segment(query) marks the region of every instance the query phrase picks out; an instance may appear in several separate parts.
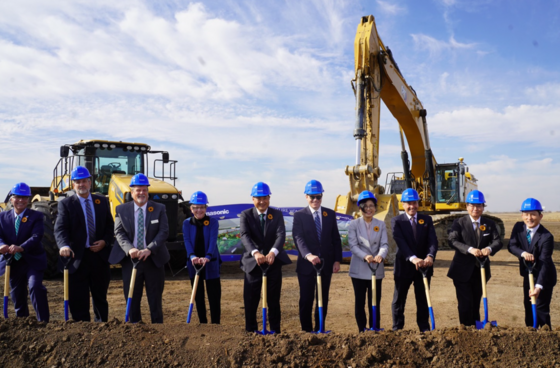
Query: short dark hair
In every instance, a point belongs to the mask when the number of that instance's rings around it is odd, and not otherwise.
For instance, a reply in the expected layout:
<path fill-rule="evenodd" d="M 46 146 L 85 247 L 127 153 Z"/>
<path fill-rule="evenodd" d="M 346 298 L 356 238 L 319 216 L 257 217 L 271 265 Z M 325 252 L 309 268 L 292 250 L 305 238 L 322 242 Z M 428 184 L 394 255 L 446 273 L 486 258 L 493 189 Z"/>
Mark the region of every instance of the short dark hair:
<path fill-rule="evenodd" d="M 376 210 L 377 210 L 377 202 L 372 198 L 367 198 L 369 199 L 365 199 L 360 202 L 359 207 L 362 212 L 366 210 L 365 209 L 366 203 L 370 201 L 373 202 L 374 205 Z"/>

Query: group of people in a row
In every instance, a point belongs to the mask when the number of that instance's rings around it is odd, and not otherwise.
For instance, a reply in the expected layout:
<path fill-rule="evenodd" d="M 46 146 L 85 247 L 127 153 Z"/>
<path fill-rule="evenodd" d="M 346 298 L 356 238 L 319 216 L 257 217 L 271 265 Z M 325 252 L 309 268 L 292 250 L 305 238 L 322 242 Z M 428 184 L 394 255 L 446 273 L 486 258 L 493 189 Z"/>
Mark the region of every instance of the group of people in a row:
<path fill-rule="evenodd" d="M 106 197 L 90 193 L 92 176 L 85 167 L 79 166 L 70 173 L 75 194 L 60 200 L 54 231 L 60 255 L 69 270 L 69 305 L 72 318 L 77 321 L 90 321 L 90 294 L 92 301 L 95 321 L 108 321 L 107 292 L 110 280 L 110 264 L 121 264 L 125 301 L 128 296 L 134 261 L 139 261 L 130 312 L 130 322 L 141 321 L 141 299 L 145 285 L 152 323 L 163 323 L 162 300 L 165 277 L 164 265 L 171 259 L 166 246 L 168 224 L 165 205 L 149 200 L 149 179 L 143 174 L 136 174 L 130 182 L 132 201 L 117 206 L 114 223 Z M 335 211 L 322 206 L 323 188 L 320 182 L 312 180 L 305 185 L 304 195 L 309 205 L 294 214 L 292 234 L 298 252 L 296 271 L 300 288 L 299 313 L 302 331 L 319 331 L 321 321 L 326 320 L 332 274 L 339 272 L 342 259 L 342 246 Z M 282 285 L 282 266 L 292 262 L 284 250 L 286 231 L 282 212 L 270 207 L 271 190 L 267 184 L 259 182 L 251 190 L 254 206 L 240 214 L 240 237 L 245 250 L 239 265 L 245 274 L 243 293 L 245 308 L 245 327 L 247 331 L 259 331 L 256 317 L 262 291 L 263 270 L 266 270 L 268 315 L 271 331 L 281 332 L 280 298 Z M 12 300 L 18 317 L 28 316 L 27 287 L 39 321 L 50 321 L 47 293 L 42 281 L 47 262 L 41 239 L 44 233 L 43 214 L 27 208 L 32 191 L 25 183 L 17 183 L 12 190 L 10 201 L 14 209 L 0 213 L 0 276 L 7 262 L 11 265 L 10 283 Z M 431 280 L 438 244 L 432 218 L 418 213 L 419 194 L 413 189 L 407 189 L 400 195 L 404 213 L 391 219 L 391 231 L 398 248 L 394 263 L 393 330 L 405 328 L 404 311 L 409 287 L 414 284 L 418 326 L 421 331 L 430 330 L 429 313 L 423 279 Z M 448 273 L 456 289 L 460 323 L 468 327 L 480 320 L 482 285 L 480 267 L 484 267 L 487 282 L 491 277 L 488 257 L 496 254 L 502 247 L 499 229 L 493 221 L 483 215 L 485 201 L 482 193 L 476 189 L 467 195 L 467 214 L 455 220 L 449 234 L 449 243 L 456 251 Z M 385 261 L 389 251 L 387 229 L 384 222 L 374 218 L 377 208 L 377 199 L 373 193 L 364 190 L 357 198 L 361 216 L 349 223 L 348 239 L 352 256 L 349 271 L 355 295 L 355 316 L 359 331 L 380 326 L 380 309 L 376 308 L 377 316 L 373 317 L 372 298 L 380 305 Z M 526 326 L 534 325 L 530 297 L 536 297 L 538 326 L 550 325 L 550 303 L 557 276 L 552 258 L 553 236 L 540 224 L 543 210 L 537 199 L 529 198 L 522 203 L 522 221 L 514 226 L 508 246 L 509 251 L 520 259 L 520 272 L 523 277 L 523 298 Z M 183 232 L 188 261 L 187 266 L 192 285 L 198 268 L 200 280 L 195 298 L 200 323 L 206 323 L 205 288 L 209 303 L 211 323 L 220 323 L 221 298 L 220 267 L 221 261 L 217 243 L 219 232 L 218 220 L 207 215 L 208 197 L 198 190 L 190 198 L 192 216 L 183 222 Z M 316 275 L 320 268 L 322 291 L 322 317 L 313 305 L 318 293 Z M 530 289 L 526 262 L 534 264 L 535 288 Z M 376 281 L 373 297 L 372 273 Z M 369 313 L 369 324 L 365 309 L 366 299 Z M 116 237 L 116 245 L 110 247 Z"/>

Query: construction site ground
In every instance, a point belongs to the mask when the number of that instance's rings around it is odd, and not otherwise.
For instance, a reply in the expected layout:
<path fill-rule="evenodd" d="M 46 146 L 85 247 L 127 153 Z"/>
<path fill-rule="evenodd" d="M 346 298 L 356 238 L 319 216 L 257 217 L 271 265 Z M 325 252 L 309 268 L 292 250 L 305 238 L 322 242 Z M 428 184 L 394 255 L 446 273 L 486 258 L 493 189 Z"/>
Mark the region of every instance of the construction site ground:
<path fill-rule="evenodd" d="M 519 213 L 507 214 L 492 214 L 503 219 L 506 229 L 504 247 L 492 260 L 492 278 L 488 285 L 489 318 L 497 321 L 499 328 L 488 326 L 482 331 L 459 326 L 455 290 L 451 280 L 446 276 L 454 251 L 438 252 L 431 288 L 431 296 L 437 327 L 435 331 L 420 334 L 416 325 L 414 294 L 411 287 L 407 303 L 405 331 L 391 332 L 391 305 L 393 290 L 392 266 L 386 268 L 381 305 L 381 326 L 385 331 L 358 334 L 354 314 L 354 297 L 347 264 L 342 265 L 341 272 L 333 276 L 326 327 L 332 333 L 315 335 L 300 332 L 298 309 L 299 288 L 294 264 L 285 267 L 282 291 L 282 333 L 265 337 L 244 331 L 243 274 L 237 263 L 223 263 L 222 268 L 222 325 L 200 325 L 195 311 L 190 326 L 186 323 L 191 287 L 185 270 L 175 277 L 168 273 L 163 298 L 165 323 L 161 325 L 149 324 L 149 311 L 145 296 L 143 302 L 144 324 L 123 324 L 126 306 L 119 269 L 114 269 L 109 291 L 110 321 L 106 323 L 84 323 L 64 322 L 62 277 L 46 281 L 52 321 L 48 324 L 38 323 L 34 317 L 16 320 L 11 302 L 9 308 L 9 319 L 0 322 L 0 367 L 147 367 L 196 367 L 209 366 L 224 367 L 259 366 L 282 367 L 342 367 L 395 366 L 418 367 L 431 364 L 437 367 L 462 366 L 482 367 L 491 366 L 560 366 L 560 294 L 556 289 L 551 303 L 552 331 L 546 328 L 538 331 L 525 327 L 522 300 L 522 279 L 519 275 L 518 260 L 507 251 L 507 243 L 513 224 L 521 219 Z M 560 262 L 560 213 L 546 213 L 543 223 L 556 238 L 554 259 L 557 269 Z"/>

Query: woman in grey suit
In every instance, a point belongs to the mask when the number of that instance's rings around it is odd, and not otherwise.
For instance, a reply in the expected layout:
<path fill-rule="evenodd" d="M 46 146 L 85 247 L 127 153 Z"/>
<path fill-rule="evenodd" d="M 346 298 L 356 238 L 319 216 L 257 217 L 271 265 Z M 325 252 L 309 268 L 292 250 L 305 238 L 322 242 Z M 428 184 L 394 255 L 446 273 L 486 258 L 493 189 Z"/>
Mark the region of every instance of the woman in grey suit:
<path fill-rule="evenodd" d="M 376 326 L 373 326 L 372 303 L 372 272 L 368 264 L 378 263 L 376 274 L 376 306 L 380 305 L 382 286 L 382 280 L 385 276 L 383 261 L 388 253 L 388 240 L 386 227 L 383 221 L 373 218 L 377 207 L 377 200 L 371 192 L 365 191 L 359 194 L 358 203 L 362 217 L 350 222 L 348 230 L 348 236 L 349 244 L 352 255 L 349 272 L 353 285 L 355 297 L 355 316 L 359 331 L 363 332 L 366 327 L 366 315 L 364 310 L 366 291 L 368 300 L 369 322 L 370 328 L 374 327 L 378 329 L 380 325 L 380 308 L 376 309 Z"/>

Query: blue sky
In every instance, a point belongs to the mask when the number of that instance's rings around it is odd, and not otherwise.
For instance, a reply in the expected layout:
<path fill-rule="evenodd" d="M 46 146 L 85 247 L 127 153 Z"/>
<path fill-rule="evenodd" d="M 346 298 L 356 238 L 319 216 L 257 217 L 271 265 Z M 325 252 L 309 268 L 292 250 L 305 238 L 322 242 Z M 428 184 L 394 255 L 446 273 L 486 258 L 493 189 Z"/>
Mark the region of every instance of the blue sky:
<path fill-rule="evenodd" d="M 456 0 L 410 1 L 155 1 L 21 1 L 0 3 L 0 125 L 2 136 L 0 163 L 0 192 L 3 197 L 15 182 L 24 181 L 36 187 L 50 183 L 61 145 L 83 139 L 107 139 L 150 143 L 153 149 L 167 150 L 178 163 L 179 187 L 187 195 L 199 189 L 207 193 L 212 205 L 249 202 L 251 185 L 261 180 L 271 184 L 273 206 L 305 206 L 303 190 L 308 179 L 319 179 L 326 189 L 324 205 L 333 207 L 336 195 L 349 192 L 344 167 L 354 162 L 354 96 L 349 82 L 353 77 L 353 40 L 361 16 L 374 14 L 380 37 L 391 49 L 402 72 L 426 108 L 433 151 L 438 162 L 453 162 L 463 156 L 487 198 L 489 211 L 517 211 L 525 197 L 537 197 L 548 210 L 560 211 L 560 66 L 560 1 L 460 1 Z M 385 108 L 382 112 L 380 152 L 381 184 L 385 183 L 385 173 L 401 170 L 398 124 Z"/>

